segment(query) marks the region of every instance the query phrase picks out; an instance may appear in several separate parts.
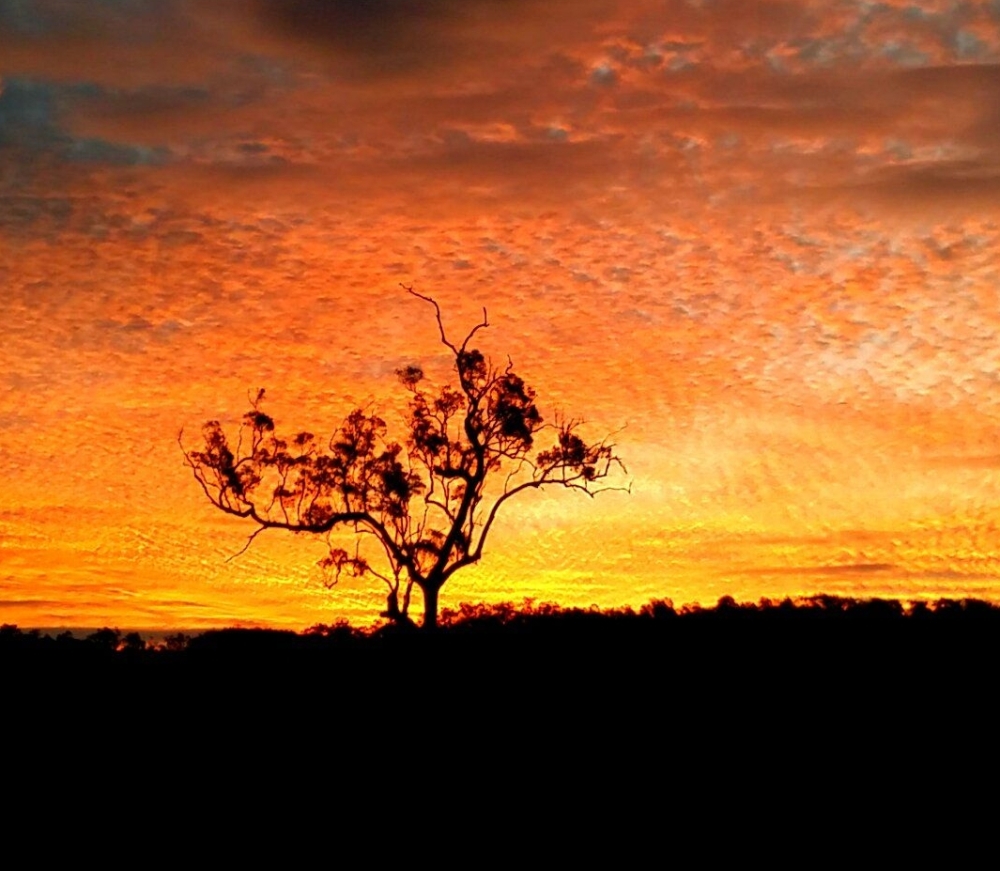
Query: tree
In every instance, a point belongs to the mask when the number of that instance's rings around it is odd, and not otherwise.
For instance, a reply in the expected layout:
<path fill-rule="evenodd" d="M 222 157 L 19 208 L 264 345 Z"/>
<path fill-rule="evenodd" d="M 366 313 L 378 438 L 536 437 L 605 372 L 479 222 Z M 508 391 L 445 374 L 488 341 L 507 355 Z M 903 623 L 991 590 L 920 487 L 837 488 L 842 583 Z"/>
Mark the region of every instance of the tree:
<path fill-rule="evenodd" d="M 578 420 L 562 420 L 546 425 L 535 404 L 535 393 L 513 370 L 512 362 L 499 369 L 468 343 L 488 325 L 487 312 L 458 345 L 447 338 L 438 302 L 406 286 L 408 293 L 434 307 L 441 343 L 450 353 L 459 384 L 431 392 L 420 367 L 406 366 L 395 373 L 410 395 L 405 444 L 388 440 L 386 420 L 365 409 L 354 409 L 323 446 L 311 432 L 301 432 L 289 438 L 278 437 L 273 419 L 262 408 L 264 389 L 259 390 L 243 420 L 234 447 L 218 420 L 203 425 L 204 450 L 188 452 L 178 437 L 187 463 L 208 500 L 220 510 L 257 524 L 241 554 L 265 528 L 325 535 L 330 551 L 320 562 L 332 587 L 344 574 L 379 578 L 388 589 L 385 617 L 406 624 L 414 586 L 423 593 L 425 629 L 437 625 L 439 591 L 455 572 L 478 561 L 501 508 L 521 492 L 551 486 L 577 490 L 592 496 L 609 488 L 598 483 L 624 468 L 611 443 L 587 443 L 577 434 Z M 548 447 L 537 451 L 534 439 L 546 430 L 555 436 Z M 353 534 L 353 549 L 340 547 L 336 535 L 345 531 Z"/>

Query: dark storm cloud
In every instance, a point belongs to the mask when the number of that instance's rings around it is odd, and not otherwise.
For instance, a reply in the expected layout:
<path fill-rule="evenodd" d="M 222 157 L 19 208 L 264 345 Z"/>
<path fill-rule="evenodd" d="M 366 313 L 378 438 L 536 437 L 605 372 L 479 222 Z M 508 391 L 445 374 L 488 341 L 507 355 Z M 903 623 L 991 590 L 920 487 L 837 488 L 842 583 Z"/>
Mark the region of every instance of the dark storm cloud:
<path fill-rule="evenodd" d="M 0 84 L 0 148 L 6 145 L 23 145 L 33 148 L 45 148 L 65 141 L 65 137 L 55 125 L 54 90 L 51 85 L 37 82 L 13 80 Z"/>
<path fill-rule="evenodd" d="M 995 156 L 989 159 L 945 160 L 912 163 L 907 165 L 886 167 L 872 174 L 866 181 L 856 184 L 845 184 L 841 190 L 861 202 L 877 204 L 881 203 L 921 211 L 935 206 L 992 207 L 1000 200 L 1000 161 Z"/>
<path fill-rule="evenodd" d="M 103 0 L 99 2 L 75 0 L 0 0 L 0 44 L 6 41 L 63 38 L 78 40 L 107 38 L 120 36 L 126 30 L 138 39 L 156 37 L 165 20 L 175 16 L 181 5 L 175 0 Z"/>
<path fill-rule="evenodd" d="M 190 135 L 218 129 L 219 119 L 232 103 L 227 98 L 213 95 L 206 87 L 151 85 L 138 88 L 91 88 L 87 94 L 78 94 L 67 108 L 67 124 L 84 133 L 99 132 L 110 138 L 130 140 L 147 144 L 162 144 Z"/>
<path fill-rule="evenodd" d="M 444 24 L 454 26 L 461 17 L 461 9 L 477 5 L 496 5 L 496 0 L 483 0 L 463 4 L 448 0 L 256 0 L 253 7 L 265 26 L 298 39 L 327 43 L 344 50 L 362 53 L 426 53 L 430 47 L 428 40 L 439 41 L 435 36 Z"/>
<path fill-rule="evenodd" d="M 925 97 L 943 98 L 959 94 L 981 96 L 995 101 L 1000 95 L 1000 63 L 978 63 L 941 66 L 931 66 L 894 72 L 893 76 L 899 85 L 900 95 L 912 98 Z"/>
<path fill-rule="evenodd" d="M 893 92 L 897 99 L 925 111 L 928 122 L 952 121 L 954 134 L 966 138 L 972 144 L 995 150 L 1000 139 L 1000 62 L 929 67 L 897 73 L 892 84 L 897 86 Z M 954 111 L 961 106 L 969 107 L 968 113 L 958 114 Z"/>
<path fill-rule="evenodd" d="M 124 165 L 153 164 L 163 162 L 167 155 L 163 150 L 91 137 L 76 137 L 61 124 L 62 107 L 82 97 L 87 100 L 100 91 L 96 87 L 84 85 L 69 86 L 29 80 L 12 79 L 3 82 L 0 88 L 0 150 L 9 147 L 25 149 L 34 157 L 46 152 L 67 161 Z"/>
<path fill-rule="evenodd" d="M 489 66 L 493 61 L 510 58 L 509 51 L 532 46 L 542 52 L 571 33 L 579 33 L 597 15 L 607 14 L 608 4 L 597 0 L 552 0 L 543 4 L 530 0 L 253 0 L 250 5 L 259 27 L 270 36 L 297 44 L 315 46 L 331 60 L 345 62 L 352 73 L 366 77 L 394 76 L 472 64 Z"/>
<path fill-rule="evenodd" d="M 69 4 L 40 0 L 0 0 L 0 33 L 23 38 L 28 38 L 46 35 L 70 27 L 73 22 L 73 8 Z"/>
<path fill-rule="evenodd" d="M 83 139 L 73 141 L 62 154 L 70 162 L 107 164 L 121 166 L 146 165 L 162 163 L 167 159 L 167 151 L 160 149 L 154 149 L 126 144 L 113 143 L 98 139 Z"/>
<path fill-rule="evenodd" d="M 201 26 L 199 19 L 190 13 L 198 7 L 184 0 L 11 0 L 0 0 L 0 75 L 78 83 L 84 81 L 113 85 L 127 82 L 132 87 L 164 81 L 187 82 L 198 80 L 207 70 L 216 69 L 218 34 Z"/>
<path fill-rule="evenodd" d="M 137 89 L 90 89 L 89 93 L 94 103 L 101 103 L 95 109 L 121 115 L 148 116 L 190 111 L 192 107 L 202 106 L 210 97 L 207 88 L 185 87 L 151 86 Z"/>
<path fill-rule="evenodd" d="M 756 130 L 780 131 L 789 135 L 852 136 L 882 146 L 884 163 L 866 167 L 864 172 L 848 174 L 829 186 L 820 181 L 813 191 L 824 197 L 838 187 L 841 194 L 856 202 L 894 206 L 921 211 L 936 206 L 993 207 L 1000 192 L 1000 63 L 927 66 L 919 69 L 877 71 L 864 76 L 844 76 L 826 82 L 820 76 L 804 77 L 797 82 L 779 83 L 771 93 L 781 108 L 724 107 L 697 115 L 699 123 L 715 116 L 718 130 L 728 121 L 740 124 L 740 132 L 749 137 L 748 120 Z"/>

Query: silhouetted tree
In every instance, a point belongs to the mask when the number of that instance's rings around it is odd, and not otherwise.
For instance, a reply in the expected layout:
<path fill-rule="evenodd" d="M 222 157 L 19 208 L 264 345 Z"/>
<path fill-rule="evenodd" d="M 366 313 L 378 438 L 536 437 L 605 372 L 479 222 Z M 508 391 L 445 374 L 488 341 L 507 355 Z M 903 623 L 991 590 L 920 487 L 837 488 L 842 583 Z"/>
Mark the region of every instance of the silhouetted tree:
<path fill-rule="evenodd" d="M 146 649 L 147 645 L 140 633 L 132 631 L 123 636 L 119 644 L 119 649 L 134 654 L 140 653 Z"/>
<path fill-rule="evenodd" d="M 258 525 L 246 544 L 266 528 L 326 535 L 330 550 L 321 563 L 334 586 L 342 575 L 378 577 L 388 590 L 385 617 L 407 625 L 412 588 L 420 588 L 424 601 L 424 627 L 437 625 L 439 590 L 455 572 L 478 561 L 500 509 L 512 498 L 530 489 L 557 486 L 595 495 L 611 472 L 625 469 L 609 442 L 587 443 L 578 433 L 575 419 L 545 424 L 536 406 L 534 390 L 514 373 L 511 361 L 499 368 L 468 343 L 488 325 L 487 312 L 458 345 L 447 337 L 438 302 L 407 287 L 407 292 L 434 307 L 441 343 L 450 353 L 458 384 L 435 391 L 426 388 L 423 370 L 413 365 L 397 370 L 397 377 L 410 394 L 406 442 L 389 441 L 385 420 L 365 408 L 353 411 L 324 445 L 309 431 L 287 438 L 278 436 L 273 419 L 261 409 L 265 391 L 259 390 L 244 418 L 234 446 L 217 420 L 203 426 L 204 451 L 183 451 L 188 464 L 210 502 L 228 514 L 247 519 Z M 356 534 L 351 551 L 337 545 L 331 535 L 346 530 Z M 535 438 L 547 429 L 555 436 L 544 450 L 536 449 Z"/>
<path fill-rule="evenodd" d="M 190 637 L 180 631 L 178 633 L 167 635 L 164 640 L 164 647 L 167 651 L 174 652 L 179 652 L 185 649 L 190 641 Z"/>
<path fill-rule="evenodd" d="M 121 641 L 121 632 L 116 628 L 105 627 L 90 634 L 86 637 L 86 641 L 95 647 L 110 652 L 117 651 Z"/>

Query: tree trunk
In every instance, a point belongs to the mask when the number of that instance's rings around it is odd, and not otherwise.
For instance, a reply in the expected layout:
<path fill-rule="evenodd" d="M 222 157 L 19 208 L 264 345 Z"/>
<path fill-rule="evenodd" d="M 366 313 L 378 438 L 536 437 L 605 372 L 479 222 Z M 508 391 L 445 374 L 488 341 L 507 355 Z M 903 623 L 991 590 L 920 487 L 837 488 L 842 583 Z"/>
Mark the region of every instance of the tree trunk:
<path fill-rule="evenodd" d="M 422 626 L 425 630 L 432 631 L 438 626 L 438 598 L 439 588 L 436 584 L 430 583 L 422 587 L 424 598 L 424 614 Z"/>

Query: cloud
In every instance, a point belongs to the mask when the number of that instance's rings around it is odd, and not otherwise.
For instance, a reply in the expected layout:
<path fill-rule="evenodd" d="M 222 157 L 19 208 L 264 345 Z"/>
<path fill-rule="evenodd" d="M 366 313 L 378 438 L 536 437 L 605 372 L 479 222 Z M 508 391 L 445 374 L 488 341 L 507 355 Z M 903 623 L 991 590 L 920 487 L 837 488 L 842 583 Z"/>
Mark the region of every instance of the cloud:
<path fill-rule="evenodd" d="M 0 598 L 0 608 L 15 610 L 16 609 L 55 608 L 66 605 L 64 602 L 54 599 L 32 598 L 15 599 L 7 598 Z"/>
<path fill-rule="evenodd" d="M 880 167 L 862 181 L 844 183 L 837 192 L 860 204 L 891 206 L 897 210 L 907 210 L 916 215 L 925 216 L 942 207 L 966 211 L 970 208 L 979 208 L 986 212 L 995 212 L 1000 199 L 1000 158 L 981 158 L 966 160 L 945 160 L 925 162 L 915 162 L 905 165 Z"/>
<path fill-rule="evenodd" d="M 581 34 L 595 19 L 607 14 L 607 4 L 588 0 L 550 0 L 544 4 L 526 0 L 253 0 L 248 5 L 256 19 L 257 31 L 299 46 L 310 45 L 321 51 L 328 60 L 339 64 L 342 71 L 369 78 L 421 75 L 438 69 L 475 68 L 484 72 L 500 59 L 525 51 L 542 51 L 565 40 L 566 34 Z"/>
<path fill-rule="evenodd" d="M 872 574 L 893 571 L 898 567 L 890 563 L 854 563 L 823 566 L 812 565 L 759 567 L 744 569 L 742 573 L 755 575 L 759 574 L 772 575 L 837 575 L 841 574 L 854 575 Z"/>
<path fill-rule="evenodd" d="M 618 73 L 614 68 L 605 64 L 601 64 L 593 70 L 590 77 L 590 81 L 597 86 L 605 87 L 609 87 L 615 84 L 618 80 Z"/>
<path fill-rule="evenodd" d="M 824 10 L 799 3 L 665 3 L 658 9 L 639 2 L 494 0 L 206 0 L 202 2 L 108 3 L 84 10 L 53 0 L 28 7 L 7 0 L 0 15 L 19 36 L 0 46 L 0 70 L 23 69 L 7 105 L 8 141 L 30 141 L 66 161 L 126 166 L 184 161 L 193 182 L 221 188 L 245 181 L 247 191 L 278 198 L 322 183 L 353 197 L 396 190 L 418 198 L 441 178 L 481 206 L 515 200 L 547 205 L 559 200 L 571 178 L 576 202 L 607 199 L 609 188 L 636 187 L 654 198 L 725 205 L 736 200 L 904 204 L 910 188 L 930 202 L 984 205 L 995 189 L 1000 112 L 996 63 L 955 63 L 952 51 L 960 20 L 979 46 L 990 46 L 981 15 L 935 8 L 919 19 L 888 3 L 865 11 L 855 4 L 834 4 Z M 929 62 L 915 69 L 874 49 L 891 32 L 900 45 L 919 44 Z M 80 53 L 82 43 L 101 61 L 73 65 L 89 82 L 69 82 L 60 58 Z M 947 161 L 978 161 L 974 176 Z M 195 59 L 182 71 L 178 45 Z M 574 146 L 561 151 L 540 146 L 546 140 Z M 990 48 L 979 48 L 976 60 L 990 59 Z"/>
<path fill-rule="evenodd" d="M 264 28 L 298 41 L 330 45 L 336 52 L 380 59 L 377 63 L 401 69 L 430 62 L 447 61 L 438 52 L 449 43 L 449 34 L 462 25 L 462 6 L 450 0 L 322 0 L 255 0 L 250 5 Z M 463 4 L 466 8 L 497 5 L 473 1 Z"/>
<path fill-rule="evenodd" d="M 125 166 L 165 162 L 168 155 L 166 150 L 96 138 L 74 136 L 63 124 L 61 108 L 66 102 L 71 102 L 82 94 L 88 99 L 98 89 L 92 86 L 71 86 L 31 80 L 11 79 L 4 81 L 0 96 L 0 149 L 17 148 L 29 152 L 33 160 L 41 153 L 47 153 L 69 162 L 98 163 Z"/>
<path fill-rule="evenodd" d="M 199 5 L 183 0 L 103 0 L 99 2 L 74 2 L 70 0 L 0 0 L 0 76 L 44 79 L 69 83 L 83 80 L 114 86 L 127 82 L 133 87 L 159 82 L 194 82 L 219 69 L 229 44 L 194 14 Z"/>
<path fill-rule="evenodd" d="M 171 155 L 201 161 L 210 160 L 251 163 L 266 160 L 283 140 L 264 128 L 261 119 L 273 116 L 288 99 L 289 95 L 270 91 L 256 75 L 250 75 L 236 83 L 193 86 L 155 84 L 132 88 L 91 85 L 87 88 L 63 89 L 60 120 L 75 137 L 128 143 L 150 150 L 165 158 Z M 259 129 L 268 141 L 257 140 L 247 132 Z"/>
<path fill-rule="evenodd" d="M 163 163 L 167 158 L 169 153 L 166 149 L 155 149 L 132 145 L 109 142 L 98 139 L 83 139 L 72 142 L 62 154 L 71 162 L 99 163 L 126 166 Z"/>
<path fill-rule="evenodd" d="M 103 36 L 115 33 L 124 25 L 136 29 L 136 22 L 159 22 L 162 17 L 171 15 L 177 4 L 174 0 L 103 0 L 99 3 L 79 3 L 69 0 L 0 0 L 0 25 L 4 32 L 20 39 L 72 35 L 82 33 Z"/>
<path fill-rule="evenodd" d="M 65 142 L 66 138 L 57 128 L 54 118 L 54 87 L 45 83 L 14 79 L 0 83 L 0 146 L 22 145 L 29 148 L 48 147 Z"/>

